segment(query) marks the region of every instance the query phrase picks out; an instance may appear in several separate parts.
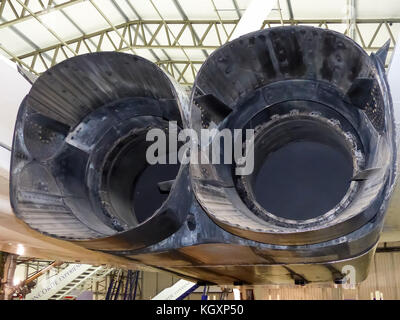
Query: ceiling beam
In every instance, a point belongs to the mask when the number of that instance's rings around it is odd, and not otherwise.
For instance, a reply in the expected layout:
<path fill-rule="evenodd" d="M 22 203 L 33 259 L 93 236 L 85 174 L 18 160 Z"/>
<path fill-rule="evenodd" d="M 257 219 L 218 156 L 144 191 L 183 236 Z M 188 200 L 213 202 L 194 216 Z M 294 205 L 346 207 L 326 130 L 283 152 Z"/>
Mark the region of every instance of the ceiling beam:
<path fill-rule="evenodd" d="M 55 11 L 60 10 L 75 4 L 85 1 L 86 0 L 72 0 L 56 5 L 53 4 L 53 1 L 49 0 L 47 2 L 47 4 L 44 9 L 35 12 L 29 13 L 25 8 L 21 6 L 22 11 L 19 13 L 16 9 L 14 4 L 8 0 L 2 0 L 0 7 L 0 13 L 0 17 L 3 18 L 4 8 L 7 6 L 12 6 L 12 11 L 15 17 L 14 19 L 6 21 L 0 24 L 0 29 L 14 25 L 34 18 Z M 26 7 L 29 8 L 29 1 Z"/>
<path fill-rule="evenodd" d="M 292 7 L 291 0 L 286 0 L 287 6 L 288 8 L 289 18 L 292 22 L 294 20 L 294 16 Z"/>
<path fill-rule="evenodd" d="M 154 48 L 157 49 L 162 48 L 166 49 L 173 48 L 205 49 L 215 49 L 219 47 L 218 43 L 212 44 L 204 44 L 205 40 L 210 36 L 210 32 L 213 26 L 221 23 L 217 20 L 206 20 L 184 21 L 180 20 L 174 21 L 147 20 L 149 21 L 138 20 L 127 22 L 116 26 L 107 28 L 66 41 L 64 42 L 69 45 L 75 45 L 84 40 L 96 38 L 100 38 L 106 34 L 118 30 L 122 31 L 128 41 L 130 41 L 129 46 L 121 46 L 117 51 L 125 51 L 131 48 L 146 49 Z M 192 28 L 188 25 L 192 26 L 198 24 L 207 25 L 205 32 L 201 35 L 200 40 L 189 44 L 181 45 L 173 42 L 170 44 L 163 44 L 157 43 L 152 39 L 146 39 L 142 41 L 137 41 L 142 32 L 143 26 L 150 25 L 158 25 L 160 29 L 165 28 L 165 25 L 175 25 L 180 27 L 181 29 L 176 38 L 180 37 L 185 29 L 191 33 Z M 356 24 L 375 24 L 378 26 L 381 24 L 387 25 L 389 28 L 400 24 L 400 19 L 365 19 L 361 20 L 356 20 Z M 344 22 L 335 18 L 330 20 L 293 20 L 294 24 L 298 25 L 315 25 L 324 26 L 332 24 L 339 24 Z M 24 59 L 36 55 L 36 54 L 54 50 L 64 44 L 62 43 L 56 43 L 56 44 L 27 53 L 18 55 L 19 59 Z M 268 26 L 281 25 L 281 20 L 266 20 L 263 23 L 262 29 Z M 223 23 L 227 25 L 235 25 L 239 20 L 224 20 Z M 133 33 L 132 37 L 128 39 L 126 28 L 130 28 Z M 377 49 L 370 42 L 365 49 Z M 283 20 L 284 24 L 289 24 L 293 21 L 287 20 Z M 138 33 L 138 37 L 135 37 L 135 33 Z M 101 45 L 98 50 L 101 51 Z"/>
<path fill-rule="evenodd" d="M 344 34 L 353 39 L 355 39 L 356 31 L 356 27 L 355 23 L 356 19 L 356 4 L 355 0 L 347 0 L 346 18 L 347 22 L 347 28 Z"/>
<path fill-rule="evenodd" d="M 136 9 L 135 8 L 130 2 L 129 0 L 125 0 L 126 3 L 129 7 L 138 20 L 143 20 Z M 156 36 L 158 34 L 154 35 L 153 33 L 150 29 L 148 25 L 144 25 L 144 28 L 151 37 L 154 38 L 154 42 L 159 45 L 159 43 Z M 160 59 L 154 51 L 153 49 L 149 49 L 150 54 L 157 60 L 155 61 L 159 61 Z M 167 52 L 163 49 L 161 49 L 162 53 L 164 54 L 167 59 L 171 60 Z M 179 72 L 179 70 L 175 64 L 173 67 L 172 65 L 172 70 Z M 130 21 L 126 13 L 121 13 L 126 19 L 126 21 Z M 122 10 L 114 1 L 111 2 L 117 7 L 119 11 Z M 142 40 L 143 42 L 143 38 L 139 38 Z M 185 78 L 184 80 L 186 82 L 187 82 Z M 164 69 L 164 71 L 168 71 Z M 160 24 L 159 27 L 161 26 Z"/>
<path fill-rule="evenodd" d="M 73 48 L 77 54 L 87 53 L 88 49 L 92 52 L 111 50 L 104 45 L 106 37 L 112 45 L 114 50 L 123 52 L 134 49 L 207 49 L 212 50 L 216 49 L 228 39 L 221 34 L 219 41 L 215 40 L 215 28 L 220 24 L 235 26 L 239 20 L 195 20 L 191 21 L 173 20 L 135 20 L 94 32 L 65 42 L 68 46 Z M 378 50 L 380 46 L 374 43 L 379 32 L 385 28 L 398 28 L 400 24 L 400 19 L 356 19 L 356 30 L 364 49 L 370 52 Z M 30 52 L 18 55 L 14 53 L 11 59 L 20 63 L 24 61 L 24 66 L 29 65 L 29 68 L 40 72 L 36 65 L 40 61 L 44 66 L 45 54 L 50 55 L 52 63 L 46 63 L 45 68 L 66 58 L 64 43 L 57 43 L 51 46 Z M 188 58 L 186 62 L 170 60 L 155 62 L 161 66 L 182 83 L 187 84 L 191 83 L 184 78 L 187 74 L 180 74 L 180 69 L 190 73 L 192 67 L 200 65 L 203 61 L 192 62 Z M 310 20 L 283 20 L 284 25 L 315 25 L 328 28 L 332 25 L 346 23 L 340 19 L 327 19 L 321 20 L 314 19 Z M 183 45 L 181 39 L 183 32 L 192 32 L 194 25 L 203 25 L 204 32 L 197 37 L 189 37 Z M 367 39 L 359 31 L 358 24 L 370 24 L 374 26 L 375 31 L 372 39 Z M 163 32 L 168 34 L 172 26 L 177 30 L 176 37 L 165 43 L 157 42 L 157 34 Z M 275 19 L 263 21 L 262 28 L 281 25 L 283 21 Z M 156 26 L 156 31 L 151 38 L 144 36 L 144 31 L 149 25 Z M 93 41 L 94 45 L 89 46 L 87 40 Z M 184 63 L 190 63 L 189 69 Z M 114 34 L 116 29 L 120 35 Z M 120 36 L 124 37 L 124 41 L 120 40 Z M 115 40 L 117 36 L 119 40 Z"/>
<path fill-rule="evenodd" d="M 268 16 L 280 0 L 252 0 L 249 4 L 246 10 L 241 18 L 237 24 L 233 33 L 231 37 L 231 40 L 238 38 L 243 35 L 251 32 L 259 30 L 264 21 Z M 283 24 L 283 19 L 281 19 L 281 24 Z"/>
<path fill-rule="evenodd" d="M 234 7 L 239 19 L 242 17 L 242 12 L 241 14 L 240 9 L 236 0 L 232 0 L 232 2 L 234 6 Z"/>
<path fill-rule="evenodd" d="M 188 21 L 189 19 L 178 1 L 179 0 L 172 0 L 180 15 L 184 21 Z M 196 39 L 195 41 L 199 42 L 200 40 L 199 36 L 198 35 L 191 25 L 191 32 L 195 39 Z M 203 54 L 207 59 L 208 55 L 207 51 L 203 50 L 202 49 Z"/>
<path fill-rule="evenodd" d="M 34 18 L 50 33 L 64 46 L 74 55 L 76 55 L 75 51 L 66 43 L 65 42 L 57 33 L 41 20 L 39 16 L 38 16 L 32 11 L 27 7 L 27 5 L 20 0 L 16 0 L 23 8 L 24 9 Z"/>

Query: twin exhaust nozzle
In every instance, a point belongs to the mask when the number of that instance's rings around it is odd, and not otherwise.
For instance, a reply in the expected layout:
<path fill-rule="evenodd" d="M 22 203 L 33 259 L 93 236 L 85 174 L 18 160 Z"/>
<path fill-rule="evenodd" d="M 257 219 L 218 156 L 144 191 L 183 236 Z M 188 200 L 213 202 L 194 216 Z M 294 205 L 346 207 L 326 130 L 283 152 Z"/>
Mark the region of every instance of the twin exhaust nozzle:
<path fill-rule="evenodd" d="M 33 228 L 51 236 L 78 242 L 88 248 L 110 251 L 139 250 L 170 238 L 187 222 L 194 207 L 198 207 L 224 231 L 249 241 L 278 246 L 303 246 L 330 242 L 361 229 L 360 238 L 369 233 L 362 228 L 374 218 L 379 230 L 395 179 L 396 150 L 391 100 L 382 62 L 387 52 L 385 48 L 370 57 L 350 39 L 331 31 L 301 26 L 271 28 L 245 35 L 219 48 L 206 61 L 197 74 L 190 98 L 154 64 L 140 57 L 116 52 L 93 53 L 68 59 L 51 68 L 39 77 L 21 106 L 16 124 L 11 169 L 11 202 L 17 216 Z M 190 128 L 199 138 L 203 129 L 232 132 L 229 142 L 220 135 L 212 135 L 209 142 L 218 141 L 220 157 L 236 143 L 241 147 L 246 145 L 246 137 L 233 135 L 235 130 L 253 131 L 254 169 L 246 175 L 236 175 L 237 160 L 230 163 L 150 164 L 146 160 L 146 152 L 151 145 L 146 136 L 152 128 L 168 134 L 169 122 L 176 122 L 178 132 Z M 191 231 L 204 233 L 198 243 L 207 243 L 207 228 L 191 221 Z M 186 156 L 208 157 L 200 144 L 194 144 Z M 157 149 L 157 154 L 166 156 L 173 151 L 167 147 Z"/>

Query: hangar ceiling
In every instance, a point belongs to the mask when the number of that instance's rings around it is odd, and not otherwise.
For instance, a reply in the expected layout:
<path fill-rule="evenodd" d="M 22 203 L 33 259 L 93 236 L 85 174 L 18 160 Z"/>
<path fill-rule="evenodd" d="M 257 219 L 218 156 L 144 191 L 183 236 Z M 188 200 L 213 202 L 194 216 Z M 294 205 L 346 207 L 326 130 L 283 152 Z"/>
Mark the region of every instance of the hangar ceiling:
<path fill-rule="evenodd" d="M 140 55 L 156 63 L 182 84 L 191 85 L 195 76 L 201 65 L 211 52 L 229 40 L 239 20 L 251 1 L 247 0 L 152 0 L 143 1 L 123 0 L 0 0 L 0 52 L 34 74 L 39 74 L 66 58 L 90 52 L 105 51 L 120 51 Z M 261 28 L 283 25 L 308 25 L 331 29 L 345 34 L 353 38 L 368 52 L 374 52 L 390 38 L 392 50 L 400 29 L 400 2 L 396 0 L 381 0 L 378 7 L 375 1 L 345 0 L 332 1 L 328 0 L 279 0 L 272 11 L 266 18 Z"/>
<path fill-rule="evenodd" d="M 0 0 L 0 52 L 7 57 L 33 73 L 39 74 L 64 59 L 89 52 L 108 51 L 118 51 L 136 54 L 147 58 L 160 66 L 182 84 L 190 86 L 203 62 L 214 50 L 229 40 L 250 0 L 144 0 L 140 1 L 130 0 Z M 390 38 L 392 51 L 399 33 L 400 19 L 400 2 L 396 0 L 382 0 L 377 8 L 375 1 L 363 0 L 316 1 L 306 0 L 277 0 L 275 8 L 266 18 L 261 28 L 283 25 L 308 25 L 331 29 L 346 34 L 354 39 L 368 52 L 376 51 Z M 398 240 L 399 221 L 389 214 L 390 229 L 382 241 Z M 9 224 L 5 234 L 9 234 Z"/>

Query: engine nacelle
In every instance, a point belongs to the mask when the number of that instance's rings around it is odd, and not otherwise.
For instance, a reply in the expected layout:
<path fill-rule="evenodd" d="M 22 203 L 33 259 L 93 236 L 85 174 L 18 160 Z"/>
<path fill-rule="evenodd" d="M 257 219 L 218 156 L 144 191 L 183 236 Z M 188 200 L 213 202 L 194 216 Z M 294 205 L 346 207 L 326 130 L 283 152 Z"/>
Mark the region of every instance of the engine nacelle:
<path fill-rule="evenodd" d="M 180 127 L 184 127 L 183 108 L 188 108 L 184 96 L 167 76 L 154 64 L 144 59 L 131 55 L 112 52 L 83 55 L 69 59 L 55 66 L 38 78 L 22 105 L 18 115 L 13 149 L 11 179 L 11 201 L 16 214 L 33 228 L 48 235 L 63 239 L 77 241 L 90 248 L 104 250 L 141 248 L 160 241 L 178 230 L 186 216 L 190 201 L 170 202 L 173 192 L 167 194 L 158 192 L 158 182 L 173 180 L 181 175 L 179 164 L 147 165 L 145 154 L 150 142 L 146 141 L 146 134 L 151 128 L 168 129 L 168 121 L 176 121 Z"/>
<path fill-rule="evenodd" d="M 11 199 L 16 215 L 35 229 L 49 235 L 75 242 L 85 247 L 124 256 L 187 278 L 221 284 L 266 284 L 322 282 L 327 281 L 343 282 L 349 269 L 354 270 L 354 282 L 366 279 L 369 264 L 374 253 L 396 177 L 396 147 L 392 104 L 383 64 L 387 47 L 369 56 L 354 41 L 336 32 L 311 27 L 293 26 L 266 29 L 243 36 L 219 48 L 206 61 L 198 73 L 192 91 L 190 108 L 184 93 L 155 65 L 141 58 L 121 53 L 101 53 L 84 55 L 69 59 L 48 70 L 36 81 L 20 109 L 15 132 L 11 176 Z M 168 132 L 169 121 L 176 121 L 180 129 L 193 129 L 200 135 L 201 129 L 234 130 L 254 130 L 254 170 L 245 174 L 236 174 L 242 163 L 205 163 L 149 165 L 145 157 L 149 142 L 144 138 L 152 127 Z M 221 156 L 232 143 L 246 144 L 245 138 L 232 135 L 236 140 L 222 145 Z M 208 157 L 202 146 L 197 144 L 193 147 L 199 157 Z M 209 142 L 222 138 L 216 134 Z"/>

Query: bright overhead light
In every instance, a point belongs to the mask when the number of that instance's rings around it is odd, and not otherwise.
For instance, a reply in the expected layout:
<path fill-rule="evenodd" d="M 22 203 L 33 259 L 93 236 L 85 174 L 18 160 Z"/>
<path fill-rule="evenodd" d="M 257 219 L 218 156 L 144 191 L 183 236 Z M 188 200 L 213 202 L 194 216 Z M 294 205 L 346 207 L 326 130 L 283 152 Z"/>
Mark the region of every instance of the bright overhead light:
<path fill-rule="evenodd" d="M 242 17 L 238 23 L 232 35 L 230 40 L 232 40 L 250 32 L 257 31 L 261 28 L 263 22 L 272 11 L 277 2 L 276 0 L 253 0 L 249 5 Z"/>
<path fill-rule="evenodd" d="M 19 279 L 21 278 L 15 277 L 13 279 L 13 285 L 16 286 L 23 280 Z"/>
<path fill-rule="evenodd" d="M 240 290 L 236 288 L 234 288 L 233 291 L 234 296 L 234 300 L 241 300 L 241 297 Z"/>
<path fill-rule="evenodd" d="M 17 247 L 17 254 L 19 255 L 23 255 L 25 253 L 25 249 L 23 245 L 22 244 L 18 244 Z"/>

